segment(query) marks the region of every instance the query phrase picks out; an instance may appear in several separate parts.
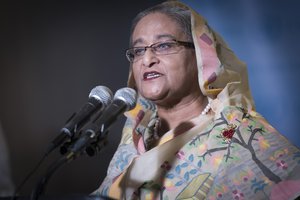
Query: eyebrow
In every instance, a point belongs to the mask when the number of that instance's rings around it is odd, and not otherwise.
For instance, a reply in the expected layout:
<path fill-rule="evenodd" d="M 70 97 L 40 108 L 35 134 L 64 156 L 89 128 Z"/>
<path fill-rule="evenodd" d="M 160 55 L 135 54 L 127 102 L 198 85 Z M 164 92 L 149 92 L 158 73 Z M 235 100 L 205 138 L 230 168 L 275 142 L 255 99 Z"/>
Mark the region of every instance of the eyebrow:
<path fill-rule="evenodd" d="M 176 40 L 176 39 L 173 35 L 169 34 L 163 34 L 155 36 L 155 39 L 158 40 L 164 38 L 169 39 Z M 139 38 L 132 43 L 132 47 L 139 43 L 142 43 L 144 40 L 141 38 Z"/>

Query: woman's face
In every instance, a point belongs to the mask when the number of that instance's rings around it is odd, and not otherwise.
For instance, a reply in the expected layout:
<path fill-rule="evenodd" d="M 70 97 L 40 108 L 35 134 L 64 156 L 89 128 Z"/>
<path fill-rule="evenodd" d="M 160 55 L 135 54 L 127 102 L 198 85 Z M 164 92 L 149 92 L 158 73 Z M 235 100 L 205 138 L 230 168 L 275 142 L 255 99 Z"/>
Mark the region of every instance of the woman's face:
<path fill-rule="evenodd" d="M 157 55 L 149 49 L 147 49 L 143 57 L 132 64 L 133 73 L 137 88 L 140 94 L 144 97 L 155 102 L 158 105 L 172 106 L 182 100 L 183 98 L 194 97 L 201 93 L 199 88 L 197 71 L 196 60 L 194 49 L 182 47 L 178 53 L 166 55 Z M 165 14 L 157 13 L 153 13 L 146 16 L 139 21 L 134 30 L 132 36 L 133 47 L 139 47 L 148 46 L 154 43 L 168 41 L 175 39 L 179 41 L 187 41 L 187 38 L 178 24 Z"/>

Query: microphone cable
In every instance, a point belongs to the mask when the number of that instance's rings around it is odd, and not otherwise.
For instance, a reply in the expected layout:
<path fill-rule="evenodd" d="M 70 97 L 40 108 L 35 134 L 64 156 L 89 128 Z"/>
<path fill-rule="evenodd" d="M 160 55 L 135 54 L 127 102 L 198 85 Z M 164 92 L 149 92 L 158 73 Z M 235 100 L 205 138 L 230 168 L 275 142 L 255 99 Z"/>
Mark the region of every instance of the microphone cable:
<path fill-rule="evenodd" d="M 48 151 L 39 161 L 36 165 L 27 175 L 23 180 L 18 186 L 15 191 L 11 199 L 11 200 L 15 200 L 18 194 L 21 190 L 22 188 L 29 179 L 38 169 L 41 165 L 51 152 L 50 150 L 50 152 Z"/>
<path fill-rule="evenodd" d="M 32 191 L 30 198 L 30 200 L 38 200 L 39 197 L 44 193 L 46 185 L 51 177 L 57 170 L 60 167 L 64 164 L 68 162 L 70 162 L 76 158 L 74 153 L 73 155 L 65 156 L 64 156 L 57 160 L 51 165 L 50 165 L 45 174 L 38 182 Z"/>

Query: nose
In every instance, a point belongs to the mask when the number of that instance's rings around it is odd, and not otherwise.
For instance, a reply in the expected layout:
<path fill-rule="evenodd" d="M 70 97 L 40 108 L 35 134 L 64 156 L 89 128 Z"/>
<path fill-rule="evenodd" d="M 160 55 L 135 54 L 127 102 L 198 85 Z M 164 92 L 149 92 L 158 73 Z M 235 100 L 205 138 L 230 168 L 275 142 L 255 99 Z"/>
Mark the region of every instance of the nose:
<path fill-rule="evenodd" d="M 147 48 L 145 52 L 145 53 L 142 58 L 142 62 L 143 66 L 147 67 L 151 67 L 155 64 L 159 63 L 159 59 L 158 58 L 155 54 L 151 48 Z"/>

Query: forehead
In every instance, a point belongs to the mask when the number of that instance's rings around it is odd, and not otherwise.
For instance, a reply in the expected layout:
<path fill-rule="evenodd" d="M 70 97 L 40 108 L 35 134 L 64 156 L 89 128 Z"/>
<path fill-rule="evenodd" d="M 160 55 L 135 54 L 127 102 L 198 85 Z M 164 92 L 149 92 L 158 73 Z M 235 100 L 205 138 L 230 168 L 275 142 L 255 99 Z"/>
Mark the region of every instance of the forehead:
<path fill-rule="evenodd" d="M 159 13 L 151 13 L 142 18 L 137 24 L 132 34 L 132 45 L 153 43 L 162 39 L 175 39 L 180 40 L 184 39 L 184 34 L 179 24 L 174 20 L 170 17 L 165 14 Z"/>

